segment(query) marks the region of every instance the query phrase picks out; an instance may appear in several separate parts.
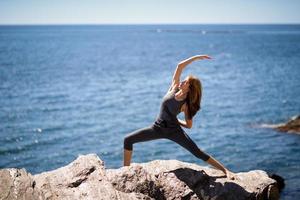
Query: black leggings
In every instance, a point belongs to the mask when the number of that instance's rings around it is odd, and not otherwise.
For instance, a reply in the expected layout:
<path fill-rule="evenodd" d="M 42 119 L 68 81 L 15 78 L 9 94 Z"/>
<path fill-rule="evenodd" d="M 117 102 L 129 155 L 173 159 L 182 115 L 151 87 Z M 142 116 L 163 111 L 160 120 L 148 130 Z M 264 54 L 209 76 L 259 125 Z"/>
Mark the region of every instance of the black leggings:
<path fill-rule="evenodd" d="M 182 128 L 167 128 L 159 126 L 158 126 L 154 124 L 153 125 L 133 131 L 133 132 L 125 136 L 124 141 L 124 148 L 127 150 L 132 150 L 133 148 L 133 144 L 135 143 L 158 139 L 163 138 L 169 139 L 177 143 L 189 151 L 195 156 L 205 161 L 207 161 L 208 160 L 210 156 L 201 150 L 185 132 Z"/>

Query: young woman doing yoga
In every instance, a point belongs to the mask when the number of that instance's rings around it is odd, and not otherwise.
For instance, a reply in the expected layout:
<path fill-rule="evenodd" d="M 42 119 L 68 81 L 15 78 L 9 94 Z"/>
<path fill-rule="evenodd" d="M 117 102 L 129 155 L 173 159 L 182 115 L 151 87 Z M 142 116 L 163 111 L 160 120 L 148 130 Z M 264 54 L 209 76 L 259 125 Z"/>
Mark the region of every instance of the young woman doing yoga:
<path fill-rule="evenodd" d="M 177 143 L 186 149 L 198 158 L 199 158 L 216 168 L 224 172 L 225 175 L 231 179 L 235 179 L 235 174 L 227 169 L 219 162 L 210 155 L 202 151 L 181 127 L 182 126 L 191 129 L 193 122 L 193 118 L 200 109 L 200 105 L 202 94 L 202 88 L 200 80 L 196 77 L 192 75 L 187 76 L 184 81 L 180 82 L 180 77 L 183 70 L 187 65 L 196 60 L 211 59 L 208 55 L 196 55 L 180 62 L 177 66 L 173 75 L 171 86 L 163 98 L 161 103 L 160 112 L 154 123 L 150 126 L 139 129 L 125 136 L 124 141 L 124 166 L 129 166 L 131 161 L 133 146 L 134 143 L 143 142 L 163 138 L 169 139 Z M 178 119 L 177 116 L 180 112 L 184 112 L 185 120 Z"/>

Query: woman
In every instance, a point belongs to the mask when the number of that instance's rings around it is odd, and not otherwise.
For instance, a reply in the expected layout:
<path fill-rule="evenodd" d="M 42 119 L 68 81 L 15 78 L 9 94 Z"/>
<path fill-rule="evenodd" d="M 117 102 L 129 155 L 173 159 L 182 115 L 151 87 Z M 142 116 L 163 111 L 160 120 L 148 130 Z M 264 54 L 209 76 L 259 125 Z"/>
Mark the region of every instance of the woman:
<path fill-rule="evenodd" d="M 181 127 L 192 128 L 193 118 L 199 109 L 202 95 L 202 88 L 200 80 L 192 75 L 189 75 L 184 81 L 180 82 L 180 77 L 183 70 L 187 65 L 196 60 L 207 59 L 212 59 L 207 55 L 196 55 L 180 62 L 177 66 L 173 76 L 171 85 L 167 93 L 163 98 L 159 114 L 155 122 L 150 126 L 139 129 L 127 135 L 124 139 L 124 166 L 130 166 L 133 144 L 135 143 L 147 141 L 162 138 L 170 139 L 188 150 L 195 156 L 205 161 L 216 168 L 224 172 L 225 175 L 231 179 L 234 179 L 235 174 L 227 169 L 219 162 L 212 157 L 201 150 L 197 146 Z M 184 112 L 185 116 L 185 120 L 178 119 L 177 116 L 180 112 Z"/>

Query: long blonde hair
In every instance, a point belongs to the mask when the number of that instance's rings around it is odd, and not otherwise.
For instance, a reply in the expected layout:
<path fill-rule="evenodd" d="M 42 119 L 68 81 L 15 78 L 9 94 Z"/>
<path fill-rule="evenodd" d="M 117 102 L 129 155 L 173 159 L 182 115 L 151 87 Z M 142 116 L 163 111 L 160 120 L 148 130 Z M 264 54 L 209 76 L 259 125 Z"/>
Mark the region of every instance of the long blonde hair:
<path fill-rule="evenodd" d="M 187 95 L 186 101 L 188 110 L 188 118 L 191 119 L 193 118 L 198 111 L 199 110 L 201 109 L 200 102 L 201 104 L 202 94 L 202 85 L 200 79 L 192 75 L 190 75 L 188 76 L 189 86 L 189 91 Z"/>

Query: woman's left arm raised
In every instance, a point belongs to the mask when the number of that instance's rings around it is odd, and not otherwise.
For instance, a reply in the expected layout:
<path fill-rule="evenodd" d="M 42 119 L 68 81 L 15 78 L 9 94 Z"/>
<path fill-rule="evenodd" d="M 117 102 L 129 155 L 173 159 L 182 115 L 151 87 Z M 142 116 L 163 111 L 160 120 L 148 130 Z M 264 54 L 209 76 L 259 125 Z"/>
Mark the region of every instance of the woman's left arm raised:
<path fill-rule="evenodd" d="M 209 59 L 211 59 L 211 57 L 207 55 L 197 55 L 193 56 L 178 63 L 178 65 L 177 65 L 175 70 L 173 74 L 172 81 L 171 85 L 169 89 L 170 91 L 173 87 L 173 86 L 180 83 L 180 77 L 183 70 L 186 66 L 196 60 Z"/>

